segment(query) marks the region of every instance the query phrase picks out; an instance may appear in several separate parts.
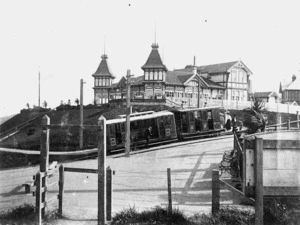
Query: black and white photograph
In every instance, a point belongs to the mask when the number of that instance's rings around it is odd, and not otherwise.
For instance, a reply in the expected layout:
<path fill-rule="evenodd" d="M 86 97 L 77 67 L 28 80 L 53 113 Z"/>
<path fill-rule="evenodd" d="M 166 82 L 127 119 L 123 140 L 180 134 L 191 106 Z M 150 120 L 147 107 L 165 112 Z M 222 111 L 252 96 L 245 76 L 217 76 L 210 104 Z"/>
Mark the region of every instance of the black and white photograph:
<path fill-rule="evenodd" d="M 287 1 L 189 0 L 185 1 L 175 0 L 55 0 L 51 1 L 31 0 L 0 1 L 0 225 L 151 225 L 300 225 L 300 3 L 295 0 Z"/>

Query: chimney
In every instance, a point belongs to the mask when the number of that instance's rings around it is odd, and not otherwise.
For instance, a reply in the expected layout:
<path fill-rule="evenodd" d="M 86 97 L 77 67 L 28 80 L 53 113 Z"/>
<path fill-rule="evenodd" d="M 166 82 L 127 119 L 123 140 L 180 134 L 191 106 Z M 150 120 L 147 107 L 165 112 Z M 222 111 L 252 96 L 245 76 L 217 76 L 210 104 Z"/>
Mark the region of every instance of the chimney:
<path fill-rule="evenodd" d="M 292 77 L 292 81 L 293 83 L 296 79 L 296 75 L 293 75 Z"/>
<path fill-rule="evenodd" d="M 194 55 L 193 69 L 193 73 L 194 75 L 197 74 L 197 69 L 196 62 L 196 58 Z"/>

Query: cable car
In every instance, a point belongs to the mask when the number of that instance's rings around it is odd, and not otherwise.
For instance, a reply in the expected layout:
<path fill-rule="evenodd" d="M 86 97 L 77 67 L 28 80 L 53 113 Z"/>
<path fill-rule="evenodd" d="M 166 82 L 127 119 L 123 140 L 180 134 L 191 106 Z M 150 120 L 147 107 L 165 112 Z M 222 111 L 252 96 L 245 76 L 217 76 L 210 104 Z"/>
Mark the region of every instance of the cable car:
<path fill-rule="evenodd" d="M 145 132 L 151 125 L 152 129 L 152 133 L 149 140 L 149 145 L 156 143 L 165 142 L 172 140 L 176 140 L 177 138 L 176 128 L 174 115 L 172 112 L 166 111 L 155 112 L 151 111 L 146 111 L 148 112 L 134 113 L 130 115 L 130 130 L 131 148 L 136 148 L 140 146 L 145 146 L 146 144 Z M 106 121 L 107 127 L 107 149 L 108 153 L 119 150 L 123 150 L 125 146 L 126 128 L 126 115 L 120 115 L 119 118 Z"/>
<path fill-rule="evenodd" d="M 206 108 L 173 109 L 172 112 L 174 113 L 175 117 L 178 138 L 182 140 L 183 139 L 194 138 L 198 136 L 212 136 L 213 134 L 217 134 L 225 130 L 223 129 L 221 107 L 204 107 Z"/>

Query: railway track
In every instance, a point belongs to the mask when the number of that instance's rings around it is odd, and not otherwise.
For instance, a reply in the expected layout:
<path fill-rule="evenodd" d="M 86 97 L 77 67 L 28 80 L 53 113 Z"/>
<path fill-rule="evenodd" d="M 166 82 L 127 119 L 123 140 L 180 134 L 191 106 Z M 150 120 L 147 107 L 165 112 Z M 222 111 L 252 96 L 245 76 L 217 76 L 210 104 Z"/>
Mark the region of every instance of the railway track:
<path fill-rule="evenodd" d="M 179 141 L 176 140 L 160 142 L 149 144 L 149 148 L 143 148 L 142 146 L 138 146 L 139 148 L 132 151 L 131 150 L 131 154 L 138 154 L 147 152 L 152 151 L 165 149 L 174 147 L 187 145 L 199 143 L 204 142 L 208 142 L 223 139 L 233 138 L 231 132 L 230 132 L 222 134 L 216 137 L 205 138 L 199 139 Z M 97 156 L 98 148 L 93 148 L 95 149 L 89 149 L 76 151 L 60 152 L 54 151 L 56 152 L 50 151 L 49 154 L 50 158 L 60 158 L 58 157 L 69 158 L 67 157 L 74 158 L 84 156 L 85 159 L 92 158 Z M 40 156 L 40 152 L 37 150 L 28 150 L 18 149 L 4 148 L 0 148 L 0 152 L 6 152 L 23 154 Z M 108 156 L 108 157 L 112 157 L 114 158 L 119 157 L 123 157 L 125 149 L 120 149 L 116 151 L 115 151 Z"/>

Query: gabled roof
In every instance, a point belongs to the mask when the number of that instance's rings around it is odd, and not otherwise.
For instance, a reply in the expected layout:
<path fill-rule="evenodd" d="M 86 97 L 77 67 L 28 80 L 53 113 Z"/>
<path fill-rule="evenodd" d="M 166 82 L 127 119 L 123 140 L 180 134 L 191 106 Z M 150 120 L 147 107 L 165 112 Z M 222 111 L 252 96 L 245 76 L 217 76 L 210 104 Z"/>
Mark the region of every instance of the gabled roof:
<path fill-rule="evenodd" d="M 193 76 L 193 73 L 188 71 L 167 71 L 166 74 L 166 84 L 174 84 L 183 85 L 189 78 Z"/>
<path fill-rule="evenodd" d="M 232 67 L 242 65 L 248 72 L 248 73 L 252 74 L 252 73 L 245 64 L 241 61 L 232 61 L 234 62 L 230 62 L 215 64 L 199 66 L 197 68 L 197 72 L 201 74 L 208 74 L 221 73 L 225 73 L 230 72 L 230 70 Z M 192 70 L 193 66 L 192 65 L 188 65 L 183 69 L 178 69 L 181 70 L 188 70 L 188 71 Z"/>
<path fill-rule="evenodd" d="M 152 50 L 145 64 L 141 67 L 142 69 L 157 68 L 161 68 L 165 70 L 167 70 L 166 66 L 164 65 L 162 61 L 159 53 L 158 50 L 159 47 L 158 44 L 152 44 Z"/>
<path fill-rule="evenodd" d="M 285 88 L 285 90 L 300 90 L 300 80 L 298 79 L 295 80 L 295 81 L 291 83 L 288 87 Z"/>
<path fill-rule="evenodd" d="M 143 84 L 144 78 L 143 74 L 142 76 L 134 77 L 133 76 L 130 80 L 132 85 L 139 85 Z"/>
<path fill-rule="evenodd" d="M 99 65 L 97 70 L 96 71 L 92 76 L 105 76 L 112 77 L 114 79 L 115 77 L 111 71 L 107 62 L 108 57 L 106 56 L 108 55 L 104 54 L 101 57 L 102 59 Z"/>
<path fill-rule="evenodd" d="M 274 96 L 274 97 L 278 97 L 278 94 L 274 91 L 267 91 L 263 92 L 256 92 L 252 94 L 254 98 L 268 98 Z"/>
<path fill-rule="evenodd" d="M 234 61 L 232 62 L 231 62 L 215 64 L 200 66 L 198 67 L 198 71 L 201 73 L 216 73 L 229 72 L 227 71 L 239 61 Z"/>
<path fill-rule="evenodd" d="M 205 84 L 207 88 L 214 88 L 221 89 L 225 89 L 225 87 L 214 82 L 204 77 L 200 76 L 200 78 Z"/>

